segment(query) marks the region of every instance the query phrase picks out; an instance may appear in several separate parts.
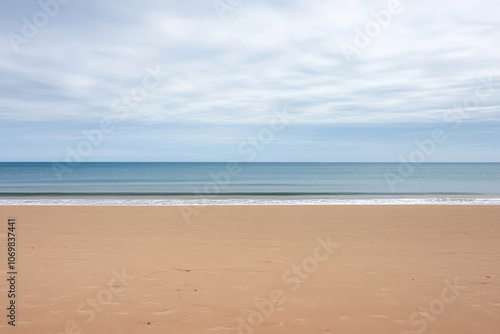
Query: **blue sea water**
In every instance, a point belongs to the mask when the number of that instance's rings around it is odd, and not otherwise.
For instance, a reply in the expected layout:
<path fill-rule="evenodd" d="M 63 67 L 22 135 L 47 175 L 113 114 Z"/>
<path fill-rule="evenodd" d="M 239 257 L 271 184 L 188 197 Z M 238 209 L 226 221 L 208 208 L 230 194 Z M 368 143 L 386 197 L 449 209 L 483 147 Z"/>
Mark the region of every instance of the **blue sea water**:
<path fill-rule="evenodd" d="M 0 205 L 17 204 L 127 205 L 272 204 L 490 204 L 500 204 L 500 163 L 427 163 L 413 166 L 396 163 L 180 163 L 83 163 L 71 167 L 65 164 L 41 163 L 0 163 Z"/>

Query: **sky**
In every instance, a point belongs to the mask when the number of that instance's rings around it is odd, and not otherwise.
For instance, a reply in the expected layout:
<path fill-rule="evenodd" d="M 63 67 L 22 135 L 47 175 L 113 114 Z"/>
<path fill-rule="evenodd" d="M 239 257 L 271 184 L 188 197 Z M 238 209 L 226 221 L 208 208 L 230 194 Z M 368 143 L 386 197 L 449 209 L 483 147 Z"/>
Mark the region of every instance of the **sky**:
<path fill-rule="evenodd" d="M 210 0 L 123 1 L 69 0 L 25 0 L 0 3 L 0 161 L 294 161 L 453 162 L 457 161 L 486 162 L 500 161 L 500 3 L 496 0 L 421 1 L 399 0 L 382 1 Z"/>

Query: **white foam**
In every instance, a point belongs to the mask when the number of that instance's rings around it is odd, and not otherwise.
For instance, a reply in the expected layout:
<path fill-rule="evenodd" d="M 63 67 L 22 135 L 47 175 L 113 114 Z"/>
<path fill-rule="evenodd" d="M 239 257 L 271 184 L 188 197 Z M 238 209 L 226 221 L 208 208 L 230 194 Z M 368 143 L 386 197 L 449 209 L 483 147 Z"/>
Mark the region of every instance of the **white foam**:
<path fill-rule="evenodd" d="M 88 198 L 46 198 L 28 199 L 24 198 L 22 199 L 0 199 L 0 205 L 5 206 L 9 205 L 14 206 L 36 206 L 40 205 L 65 206 L 222 206 L 245 205 L 500 205 L 500 198 L 378 198 L 334 199 L 330 198 L 298 199 L 240 198 L 214 199 L 169 199 L 107 198 L 92 199 Z"/>

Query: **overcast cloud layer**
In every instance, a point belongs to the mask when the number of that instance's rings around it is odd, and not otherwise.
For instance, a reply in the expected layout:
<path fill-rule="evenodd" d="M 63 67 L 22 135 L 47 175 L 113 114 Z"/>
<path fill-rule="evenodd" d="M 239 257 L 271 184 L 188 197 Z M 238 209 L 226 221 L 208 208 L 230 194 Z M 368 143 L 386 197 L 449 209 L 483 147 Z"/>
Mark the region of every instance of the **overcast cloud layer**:
<path fill-rule="evenodd" d="M 95 128 L 103 118 L 122 116 L 113 131 L 87 160 L 212 161 L 238 159 L 237 146 L 249 136 L 256 133 L 271 120 L 277 110 L 286 110 L 288 125 L 255 161 L 397 161 L 397 157 L 411 152 L 415 140 L 425 138 L 437 127 L 445 128 L 449 138 L 428 161 L 500 161 L 500 57 L 500 2 L 492 0 L 427 2 L 402 0 L 390 18 L 381 14 L 392 8 L 388 1 L 233 1 L 232 9 L 221 14 L 221 0 L 217 9 L 212 1 L 118 1 L 72 0 L 58 8 L 39 31 L 26 36 L 26 23 L 42 20 L 40 3 L 31 1 L 4 2 L 0 11 L 2 38 L 0 56 L 0 154 L 3 161 L 63 160 L 68 147 L 83 139 L 82 130 Z M 389 23 L 368 32 L 372 37 L 359 37 L 377 12 Z M 144 79 L 150 87 L 145 98 L 132 105 L 126 98 L 142 93 Z M 457 106 L 465 104 L 467 117 L 462 117 Z M 452 127 L 459 118 L 463 123 Z"/>

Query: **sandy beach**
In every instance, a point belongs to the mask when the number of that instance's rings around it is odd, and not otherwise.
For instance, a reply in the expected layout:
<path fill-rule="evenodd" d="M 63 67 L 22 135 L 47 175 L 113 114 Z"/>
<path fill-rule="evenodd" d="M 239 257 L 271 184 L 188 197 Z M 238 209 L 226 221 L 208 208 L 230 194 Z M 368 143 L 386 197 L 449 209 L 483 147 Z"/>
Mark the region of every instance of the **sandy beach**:
<path fill-rule="evenodd" d="M 0 282 L 2 318 L 0 329 L 2 333 L 309 333 L 500 333 L 500 206 L 214 206 L 201 209 L 187 225 L 178 207 L 98 207 L 0 206 L 0 259 L 3 275 Z M 7 218 L 16 218 L 16 327 L 8 326 L 7 269 Z"/>

